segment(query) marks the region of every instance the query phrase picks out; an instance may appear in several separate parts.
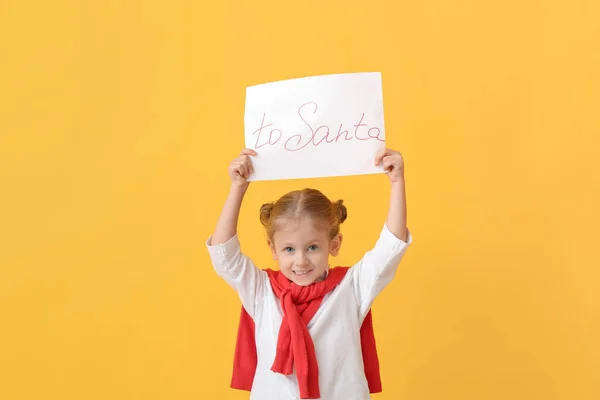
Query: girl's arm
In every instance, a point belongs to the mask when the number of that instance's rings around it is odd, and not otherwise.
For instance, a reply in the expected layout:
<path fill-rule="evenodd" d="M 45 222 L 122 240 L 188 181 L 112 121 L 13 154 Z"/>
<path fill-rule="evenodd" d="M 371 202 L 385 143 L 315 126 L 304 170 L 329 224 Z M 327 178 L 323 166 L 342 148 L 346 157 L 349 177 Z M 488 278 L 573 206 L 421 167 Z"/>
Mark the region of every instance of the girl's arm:
<path fill-rule="evenodd" d="M 375 245 L 351 270 L 354 288 L 359 307 L 361 318 L 365 317 L 375 298 L 392 280 L 395 275 L 398 266 L 412 240 L 410 233 L 407 228 L 406 223 L 407 218 L 403 159 L 400 153 L 389 149 L 385 149 L 376 155 L 375 162 L 376 166 L 382 164 L 391 184 L 389 210 L 385 225 L 382 230 L 380 236 Z"/>
<path fill-rule="evenodd" d="M 225 243 L 236 235 L 239 214 L 243 199 L 249 185 L 247 179 L 253 171 L 252 163 L 249 156 L 252 155 L 256 156 L 256 152 L 250 149 L 246 149 L 241 152 L 239 157 L 233 160 L 229 167 L 229 174 L 232 181 L 229 193 L 222 210 L 211 239 L 210 245 L 217 245 Z"/>
<path fill-rule="evenodd" d="M 243 305 L 246 310 L 252 318 L 256 318 L 256 313 L 261 310 L 257 305 L 261 303 L 267 278 L 265 273 L 256 267 L 250 258 L 242 253 L 237 234 L 238 217 L 243 199 L 249 185 L 247 178 L 253 171 L 249 155 L 256 155 L 255 151 L 246 149 L 230 164 L 229 171 L 232 181 L 231 187 L 213 234 L 206 242 L 213 266 L 217 274 L 225 280 L 231 287 L 237 291 Z"/>
<path fill-rule="evenodd" d="M 404 162 L 402 156 L 399 152 L 389 149 L 384 149 L 378 153 L 375 159 L 375 164 L 380 165 L 383 161 L 383 167 L 390 180 L 391 186 L 390 201 L 388 214 L 386 222 L 387 227 L 396 237 L 405 242 L 407 241 L 407 215 L 404 173 Z"/>

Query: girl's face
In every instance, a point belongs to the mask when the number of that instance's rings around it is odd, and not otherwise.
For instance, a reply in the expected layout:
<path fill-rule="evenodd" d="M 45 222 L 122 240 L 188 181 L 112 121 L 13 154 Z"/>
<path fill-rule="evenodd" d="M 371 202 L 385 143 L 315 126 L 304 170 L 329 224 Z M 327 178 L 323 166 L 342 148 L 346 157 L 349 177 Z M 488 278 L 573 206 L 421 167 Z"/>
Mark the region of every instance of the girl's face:
<path fill-rule="evenodd" d="M 279 221 L 280 228 L 273 234 L 273 240 L 268 241 L 273 257 L 278 263 L 280 271 L 291 281 L 301 286 L 307 286 L 325 278 L 329 266 L 328 261 L 329 255 L 336 256 L 339 252 L 343 236 L 339 234 L 330 241 L 328 229 L 320 224 L 316 224 L 309 218 L 296 218 Z"/>

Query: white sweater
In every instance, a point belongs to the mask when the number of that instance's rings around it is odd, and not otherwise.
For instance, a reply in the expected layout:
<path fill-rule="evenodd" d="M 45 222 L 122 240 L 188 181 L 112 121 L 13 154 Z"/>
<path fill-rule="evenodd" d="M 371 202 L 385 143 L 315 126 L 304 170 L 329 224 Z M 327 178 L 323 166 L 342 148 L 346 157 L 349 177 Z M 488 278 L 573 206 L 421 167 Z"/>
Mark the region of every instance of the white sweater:
<path fill-rule="evenodd" d="M 370 399 L 362 358 L 360 338 L 360 327 L 375 298 L 394 277 L 398 265 L 412 239 L 409 231 L 407 243 L 399 239 L 384 225 L 379 238 L 373 249 L 367 252 L 360 261 L 350 268 L 338 286 L 325 296 L 321 306 L 307 326 L 314 343 L 319 369 L 320 400 L 365 400 Z M 283 315 L 279 301 L 273 292 L 266 272 L 257 268 L 251 260 L 241 252 L 239 239 L 235 236 L 223 244 L 210 246 L 210 237 L 206 243 L 215 270 L 239 295 L 243 306 L 254 321 L 258 363 L 249 400 L 300 400 L 296 374 L 286 376 L 270 370 L 275 357 L 278 334 Z"/>

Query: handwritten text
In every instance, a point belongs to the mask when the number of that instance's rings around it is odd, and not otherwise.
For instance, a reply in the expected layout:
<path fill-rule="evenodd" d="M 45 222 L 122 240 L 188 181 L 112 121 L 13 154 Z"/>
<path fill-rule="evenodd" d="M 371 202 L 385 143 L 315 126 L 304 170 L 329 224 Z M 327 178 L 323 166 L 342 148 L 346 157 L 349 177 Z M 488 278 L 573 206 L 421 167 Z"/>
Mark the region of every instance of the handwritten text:
<path fill-rule="evenodd" d="M 341 140 L 349 141 L 354 139 L 363 141 L 368 140 L 378 140 L 384 142 L 385 140 L 380 137 L 383 134 L 379 128 L 375 126 L 369 127 L 368 123 L 363 123 L 366 113 L 362 113 L 356 124 L 352 125 L 353 129 L 345 130 L 342 123 L 338 129 L 332 129 L 327 125 L 322 125 L 315 128 L 307 120 L 306 116 L 312 114 L 316 114 L 318 107 L 317 103 L 313 102 L 307 102 L 298 108 L 297 112 L 299 117 L 308 128 L 306 132 L 300 133 L 296 133 L 282 141 L 284 137 L 284 132 L 271 124 L 266 124 L 266 114 L 263 114 L 260 127 L 251 134 L 256 135 L 255 150 L 265 146 L 274 146 L 278 144 L 288 151 L 298 151 L 310 146 L 319 146 L 323 144 L 337 143 Z"/>

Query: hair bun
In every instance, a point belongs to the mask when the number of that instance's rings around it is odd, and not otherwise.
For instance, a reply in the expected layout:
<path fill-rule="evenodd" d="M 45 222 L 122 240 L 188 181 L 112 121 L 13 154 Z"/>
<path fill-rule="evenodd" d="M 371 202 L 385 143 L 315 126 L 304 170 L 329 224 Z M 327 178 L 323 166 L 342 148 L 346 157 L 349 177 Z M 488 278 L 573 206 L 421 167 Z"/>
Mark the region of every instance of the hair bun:
<path fill-rule="evenodd" d="M 347 209 L 345 205 L 343 205 L 343 200 L 339 200 L 335 202 L 336 211 L 338 218 L 339 223 L 343 223 L 347 218 Z"/>
<path fill-rule="evenodd" d="M 274 204 L 275 203 L 266 203 L 261 206 L 260 211 L 260 222 L 265 226 L 267 226 L 269 222 L 271 216 L 271 212 L 273 208 Z"/>

